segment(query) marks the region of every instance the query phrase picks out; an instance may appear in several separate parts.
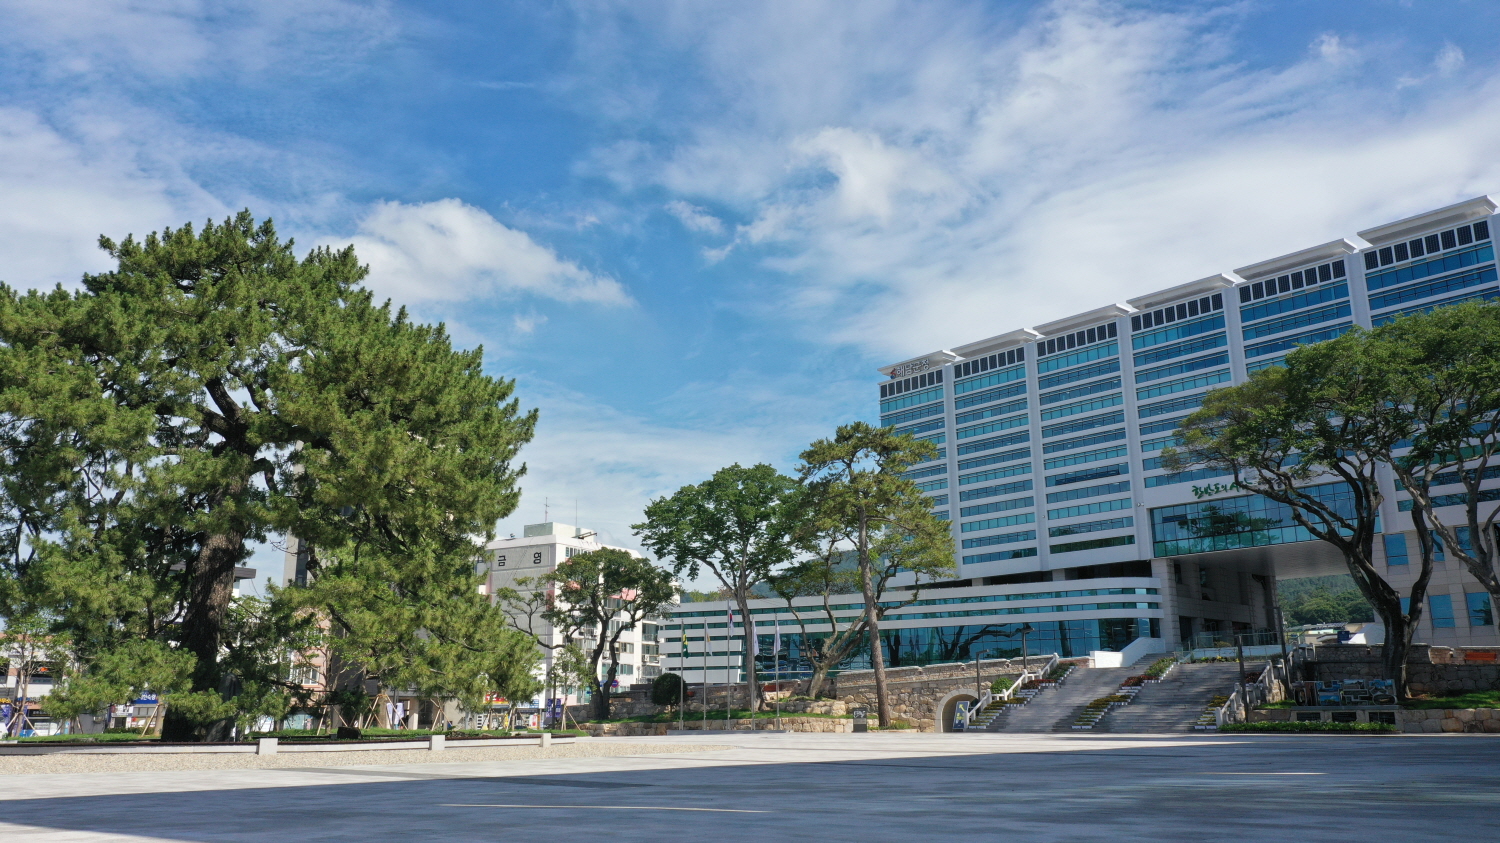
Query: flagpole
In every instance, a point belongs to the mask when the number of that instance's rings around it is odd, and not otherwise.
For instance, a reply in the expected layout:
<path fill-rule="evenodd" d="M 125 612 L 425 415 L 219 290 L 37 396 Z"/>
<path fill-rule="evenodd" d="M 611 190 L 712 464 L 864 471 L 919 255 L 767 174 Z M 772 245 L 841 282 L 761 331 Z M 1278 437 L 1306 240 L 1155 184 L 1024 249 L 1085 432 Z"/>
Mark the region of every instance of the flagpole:
<path fill-rule="evenodd" d="M 774 621 L 774 645 L 773 652 L 776 693 L 776 712 L 777 730 L 782 729 L 780 706 L 781 697 L 779 680 L 780 652 L 779 616 L 775 616 Z"/>
<path fill-rule="evenodd" d="M 708 679 L 709 674 L 708 667 L 708 659 L 709 637 L 708 620 L 706 616 L 702 625 L 704 633 L 703 642 L 703 685 L 704 689 L 702 715 L 702 726 L 701 731 L 706 731 L 707 709 L 709 692 Z"/>

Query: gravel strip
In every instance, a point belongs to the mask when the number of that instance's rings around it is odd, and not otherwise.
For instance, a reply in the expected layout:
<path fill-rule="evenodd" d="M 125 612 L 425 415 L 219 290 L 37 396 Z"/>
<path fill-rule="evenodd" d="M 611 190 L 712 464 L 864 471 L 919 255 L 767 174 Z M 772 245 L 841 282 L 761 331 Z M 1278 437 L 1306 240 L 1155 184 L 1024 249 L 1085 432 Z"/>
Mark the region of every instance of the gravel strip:
<path fill-rule="evenodd" d="M 729 750 L 727 745 L 624 743 L 593 740 L 542 748 L 537 746 L 450 748 L 441 751 L 409 750 L 318 752 L 298 752 L 273 755 L 189 753 L 177 754 L 149 753 L 109 755 L 61 755 L 0 756 L 0 774 L 54 774 L 112 772 L 326 767 L 360 765 L 374 766 L 502 761 L 703 752 Z"/>

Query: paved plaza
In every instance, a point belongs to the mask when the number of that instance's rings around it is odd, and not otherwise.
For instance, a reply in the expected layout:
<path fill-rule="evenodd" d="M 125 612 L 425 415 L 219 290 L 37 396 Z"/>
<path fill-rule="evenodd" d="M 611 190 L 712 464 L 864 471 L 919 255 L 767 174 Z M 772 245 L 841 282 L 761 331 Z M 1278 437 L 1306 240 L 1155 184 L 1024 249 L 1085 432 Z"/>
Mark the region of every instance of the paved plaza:
<path fill-rule="evenodd" d="M 491 762 L 349 767 L 6 776 L 0 786 L 0 841 L 24 841 L 313 841 L 700 840 L 714 842 L 751 840 L 1284 841 L 1292 840 L 1473 841 L 1500 839 L 1500 739 L 1477 736 L 1213 736 L 694 734 L 680 739 L 683 744 L 728 746 L 728 750 Z M 642 745 L 679 740 L 650 737 Z"/>

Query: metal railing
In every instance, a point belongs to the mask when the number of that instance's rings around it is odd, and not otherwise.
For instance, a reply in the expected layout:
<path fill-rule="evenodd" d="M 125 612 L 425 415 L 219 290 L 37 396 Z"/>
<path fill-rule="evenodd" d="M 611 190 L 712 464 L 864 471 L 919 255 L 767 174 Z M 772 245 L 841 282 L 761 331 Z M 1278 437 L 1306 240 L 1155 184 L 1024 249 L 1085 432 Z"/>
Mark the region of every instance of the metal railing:
<path fill-rule="evenodd" d="M 1024 670 L 1010 686 L 997 694 L 986 689 L 971 708 L 966 711 L 963 720 L 963 730 L 968 731 L 972 720 L 989 705 L 997 700 L 1008 701 L 1028 682 L 1041 679 L 1057 665 L 1060 657 L 1053 653 L 1039 668 Z"/>

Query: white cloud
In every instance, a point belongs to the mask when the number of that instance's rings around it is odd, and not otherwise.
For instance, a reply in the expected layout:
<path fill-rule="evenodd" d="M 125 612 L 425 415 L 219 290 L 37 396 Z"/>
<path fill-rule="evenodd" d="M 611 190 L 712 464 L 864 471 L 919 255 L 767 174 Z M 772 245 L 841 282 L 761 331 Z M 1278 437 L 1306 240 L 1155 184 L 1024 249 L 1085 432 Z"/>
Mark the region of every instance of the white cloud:
<path fill-rule="evenodd" d="M 682 225 L 691 231 L 702 233 L 721 234 L 725 228 L 722 221 L 705 210 L 683 200 L 675 200 L 664 205 L 666 210 L 680 221 Z"/>
<path fill-rule="evenodd" d="M 1500 188 L 1500 86 L 1432 80 L 1418 103 L 1402 102 L 1390 92 L 1401 75 L 1456 69 L 1462 55 L 1371 63 L 1349 40 L 1332 32 L 1316 39 L 1302 58 L 1269 67 L 1246 64 L 1232 39 L 1240 6 L 1178 6 L 1170 13 L 1110 0 L 1055 0 L 1030 13 L 999 18 L 973 5 L 880 0 L 856 5 L 809 0 L 790 6 L 770 1 L 715 8 L 673 2 L 619 4 L 615 14 L 636 17 L 694 70 L 672 77 L 706 80 L 679 103 L 668 86 L 633 100 L 662 142 L 619 140 L 591 164 L 629 190 L 651 185 L 727 209 L 748 222 L 712 258 L 755 247 L 763 265 L 784 273 L 778 316 L 800 320 L 810 337 L 855 345 L 893 359 L 1035 324 L 1315 244 L 1415 212 Z M 636 44 L 620 37 L 629 27 L 600 28 L 614 40 L 589 42 L 590 58 L 604 56 L 604 72 L 630 79 Z"/>
<path fill-rule="evenodd" d="M 402 302 L 432 302 L 482 299 L 500 294 L 526 294 L 568 302 L 585 302 L 609 305 L 629 305 L 632 299 L 615 279 L 591 272 L 532 239 L 528 234 L 505 226 L 483 210 L 452 198 L 418 204 L 378 202 L 360 222 L 352 241 L 361 260 L 370 264 L 369 287 Z M 330 237 L 329 244 L 345 242 Z"/>
<path fill-rule="evenodd" d="M 1434 61 L 1434 68 L 1442 76 L 1450 76 L 1462 68 L 1465 63 L 1465 56 L 1462 49 L 1451 43 L 1446 43 L 1438 53 Z"/>

